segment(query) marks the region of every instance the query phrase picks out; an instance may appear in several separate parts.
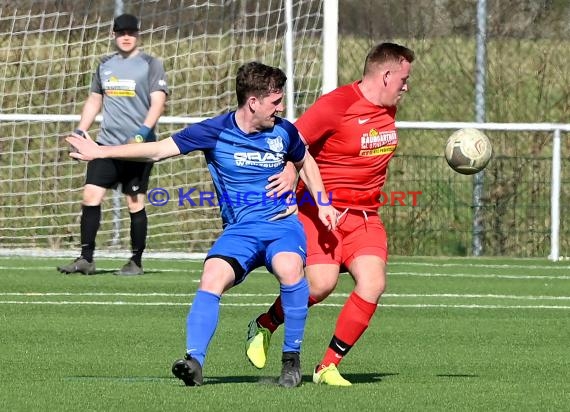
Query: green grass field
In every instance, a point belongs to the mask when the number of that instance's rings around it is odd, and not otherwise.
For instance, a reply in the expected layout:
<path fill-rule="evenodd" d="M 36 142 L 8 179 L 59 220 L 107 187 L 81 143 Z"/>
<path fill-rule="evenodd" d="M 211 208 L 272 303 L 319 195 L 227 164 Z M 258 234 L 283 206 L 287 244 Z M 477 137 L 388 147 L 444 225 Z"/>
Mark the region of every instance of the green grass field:
<path fill-rule="evenodd" d="M 246 362 L 243 347 L 248 321 L 272 302 L 278 290 L 276 281 L 264 271 L 256 272 L 222 299 L 221 320 L 204 367 L 205 386 L 188 389 L 170 374 L 170 364 L 184 353 L 186 315 L 198 283 L 201 263 L 176 260 L 145 260 L 146 276 L 122 279 L 111 274 L 125 262 L 121 260 L 98 260 L 99 276 L 61 275 L 54 268 L 68 259 L 38 258 L 0 258 L 0 409 L 4 411 L 227 411 L 335 411 L 444 411 L 555 411 L 570 410 L 570 269 L 567 264 L 537 260 L 413 258 L 395 257 L 390 264 L 388 289 L 367 332 L 341 364 L 341 373 L 354 384 L 349 388 L 330 388 L 311 383 L 311 369 L 320 359 L 330 339 L 336 317 L 353 283 L 343 274 L 335 295 L 310 310 L 302 355 L 304 379 L 302 387 L 286 390 L 275 385 L 280 369 L 281 330 L 275 334 L 266 370 L 257 370 Z"/>

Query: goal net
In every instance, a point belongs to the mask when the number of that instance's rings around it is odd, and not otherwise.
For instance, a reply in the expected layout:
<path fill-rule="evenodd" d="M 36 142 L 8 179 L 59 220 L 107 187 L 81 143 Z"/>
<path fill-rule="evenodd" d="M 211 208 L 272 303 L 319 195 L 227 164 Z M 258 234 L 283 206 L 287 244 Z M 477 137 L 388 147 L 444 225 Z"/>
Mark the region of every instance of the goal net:
<path fill-rule="evenodd" d="M 86 164 L 70 159 L 64 136 L 75 128 L 84 102 L 88 95 L 92 74 L 100 57 L 114 51 L 111 33 L 113 17 L 124 12 L 138 16 L 141 23 L 140 45 L 144 51 L 162 59 L 168 75 L 170 93 L 167 109 L 158 126 L 158 134 L 162 139 L 189 123 L 225 112 L 235 107 L 234 79 L 237 68 L 246 61 L 256 60 L 283 68 L 290 76 L 292 106 L 299 114 L 320 95 L 322 86 L 323 0 L 227 0 L 209 1 L 189 0 L 89 1 L 85 0 L 43 1 L 14 0 L 1 2 L 0 19 L 0 250 L 40 249 L 77 254 L 80 241 L 79 222 Z M 204 253 L 222 230 L 217 206 L 192 195 L 193 202 L 187 201 L 188 193 L 212 191 L 209 174 L 200 152 L 188 156 L 156 163 L 148 189 L 159 188 L 165 190 L 159 198 L 169 200 L 162 206 L 147 205 L 149 220 L 148 250 Z M 130 245 L 128 213 L 120 192 L 109 191 L 102 207 L 102 222 L 97 238 L 97 250 L 128 252 Z M 88 133 L 96 137 L 99 123 L 95 123 Z"/>

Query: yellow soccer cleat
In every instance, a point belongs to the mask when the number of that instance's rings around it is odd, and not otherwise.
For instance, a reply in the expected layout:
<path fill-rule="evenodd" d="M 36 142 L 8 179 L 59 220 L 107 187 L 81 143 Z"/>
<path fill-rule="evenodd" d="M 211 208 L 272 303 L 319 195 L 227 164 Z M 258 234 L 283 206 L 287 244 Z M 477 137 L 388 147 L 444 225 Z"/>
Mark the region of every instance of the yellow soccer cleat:
<path fill-rule="evenodd" d="M 347 380 L 342 377 L 334 363 L 331 363 L 330 365 L 323 368 L 319 369 L 320 365 L 317 366 L 313 375 L 313 382 L 317 384 L 324 384 L 334 386 L 351 386 L 352 384 Z"/>
<path fill-rule="evenodd" d="M 260 327 L 255 319 L 250 322 L 248 329 L 248 333 L 245 346 L 247 359 L 257 368 L 261 369 L 265 367 L 272 333 L 266 328 Z"/>

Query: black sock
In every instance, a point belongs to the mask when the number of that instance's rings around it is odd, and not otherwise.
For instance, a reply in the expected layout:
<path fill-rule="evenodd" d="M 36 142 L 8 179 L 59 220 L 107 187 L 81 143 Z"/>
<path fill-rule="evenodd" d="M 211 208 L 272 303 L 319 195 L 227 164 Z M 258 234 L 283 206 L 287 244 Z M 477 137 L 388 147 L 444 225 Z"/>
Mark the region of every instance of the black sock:
<path fill-rule="evenodd" d="M 88 206 L 82 205 L 82 212 L 80 224 L 81 238 L 81 256 L 89 262 L 93 262 L 93 256 L 95 248 L 95 240 L 100 225 L 101 213 L 101 205 L 93 206 Z"/>
<path fill-rule="evenodd" d="M 139 211 L 134 213 L 130 213 L 130 217 L 131 221 L 130 226 L 130 230 L 132 253 L 131 260 L 139 266 L 142 266 L 141 260 L 143 252 L 146 246 L 146 242 L 148 222 L 145 209 L 144 208 Z"/>

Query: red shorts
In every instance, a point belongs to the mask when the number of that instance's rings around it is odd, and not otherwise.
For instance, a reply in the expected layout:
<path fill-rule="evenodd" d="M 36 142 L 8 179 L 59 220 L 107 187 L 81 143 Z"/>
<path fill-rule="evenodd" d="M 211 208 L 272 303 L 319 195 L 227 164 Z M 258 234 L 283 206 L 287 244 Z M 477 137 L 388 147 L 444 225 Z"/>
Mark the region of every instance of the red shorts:
<path fill-rule="evenodd" d="M 337 224 L 336 230 L 330 231 L 319 221 L 317 208 L 309 203 L 305 203 L 299 207 L 299 218 L 303 224 L 307 239 L 307 265 L 320 264 L 336 264 L 348 269 L 354 258 L 363 255 L 371 255 L 378 256 L 386 263 L 388 253 L 386 232 L 383 224 L 377 213 L 350 209 L 342 215 Z"/>

